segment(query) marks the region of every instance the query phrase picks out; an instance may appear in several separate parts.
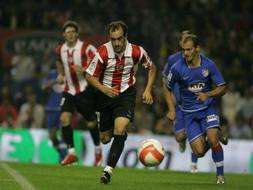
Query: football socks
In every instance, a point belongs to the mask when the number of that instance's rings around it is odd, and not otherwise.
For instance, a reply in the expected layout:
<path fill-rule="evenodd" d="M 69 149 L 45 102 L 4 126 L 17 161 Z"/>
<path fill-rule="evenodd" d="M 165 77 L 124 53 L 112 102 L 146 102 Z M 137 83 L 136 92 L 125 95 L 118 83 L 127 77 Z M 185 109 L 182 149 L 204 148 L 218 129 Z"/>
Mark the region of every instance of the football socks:
<path fill-rule="evenodd" d="M 114 135 L 114 138 L 111 146 L 108 160 L 108 164 L 107 165 L 113 168 L 115 167 L 118 161 L 123 150 L 126 137 L 126 135 Z"/>
<path fill-rule="evenodd" d="M 214 147 L 212 149 L 212 156 L 213 160 L 215 163 L 217 169 L 216 174 L 218 176 L 223 176 L 224 174 L 224 164 L 223 159 L 224 161 L 223 149 L 220 143 L 219 143 Z"/>
<path fill-rule="evenodd" d="M 64 126 L 64 128 L 62 125 L 62 132 L 63 138 L 66 144 L 67 144 L 67 148 L 71 148 L 74 147 L 73 136 L 73 130 L 71 126 L 69 124 L 68 126 Z"/>

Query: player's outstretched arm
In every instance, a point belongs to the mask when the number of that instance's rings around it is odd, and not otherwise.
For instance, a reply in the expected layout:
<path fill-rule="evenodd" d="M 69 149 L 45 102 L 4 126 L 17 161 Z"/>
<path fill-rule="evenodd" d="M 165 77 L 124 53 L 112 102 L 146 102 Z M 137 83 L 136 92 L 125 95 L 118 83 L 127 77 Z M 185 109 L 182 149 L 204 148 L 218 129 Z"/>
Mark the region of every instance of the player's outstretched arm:
<path fill-rule="evenodd" d="M 167 87 L 167 83 L 168 83 L 167 79 L 163 77 L 162 80 L 163 90 L 163 94 L 167 105 L 168 111 L 169 109 L 169 99 L 168 101 L 169 95 L 170 97 L 169 91 Z M 172 95 L 173 97 L 172 96 L 174 104 L 175 106 L 176 104 L 176 99 L 174 95 Z"/>
<path fill-rule="evenodd" d="M 153 102 L 153 100 L 152 91 L 155 80 L 156 74 L 156 66 L 153 64 L 152 64 L 149 69 L 148 72 L 148 81 L 147 85 L 143 94 L 143 102 L 147 104 L 152 104 Z"/>

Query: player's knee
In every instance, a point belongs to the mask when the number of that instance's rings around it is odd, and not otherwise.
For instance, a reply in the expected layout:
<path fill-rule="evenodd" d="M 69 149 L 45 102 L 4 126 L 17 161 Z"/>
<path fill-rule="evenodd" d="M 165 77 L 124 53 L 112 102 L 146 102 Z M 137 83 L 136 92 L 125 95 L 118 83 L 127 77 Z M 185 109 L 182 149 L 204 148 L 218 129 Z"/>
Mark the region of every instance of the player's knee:
<path fill-rule="evenodd" d="M 63 127 L 66 126 L 70 125 L 70 117 L 66 115 L 63 114 L 63 116 L 62 114 L 60 118 L 61 124 Z"/>
<path fill-rule="evenodd" d="M 126 127 L 118 127 L 114 129 L 114 135 L 122 135 L 122 136 L 126 134 Z"/>
<path fill-rule="evenodd" d="M 62 127 L 67 126 L 71 123 L 67 120 L 68 119 L 63 118 L 62 117 L 61 122 Z"/>
<path fill-rule="evenodd" d="M 186 139 L 186 137 L 182 136 L 175 136 L 176 141 L 179 143 L 184 142 Z"/>
<path fill-rule="evenodd" d="M 212 148 L 216 147 L 219 143 L 218 141 L 213 141 L 215 142 L 209 142 L 210 148 Z"/>
<path fill-rule="evenodd" d="M 106 144 L 110 142 L 111 140 L 111 138 L 109 137 L 104 137 L 100 138 L 100 139 L 103 144 Z"/>
<path fill-rule="evenodd" d="M 194 153 L 198 158 L 204 157 L 205 153 L 205 151 L 197 150 L 195 150 Z"/>
<path fill-rule="evenodd" d="M 192 150 L 195 155 L 199 158 L 204 157 L 205 153 L 206 153 L 204 147 L 192 147 Z"/>
<path fill-rule="evenodd" d="M 92 129 L 96 127 L 97 125 L 96 121 L 88 121 L 86 124 L 87 128 Z"/>
<path fill-rule="evenodd" d="M 199 158 L 201 158 L 205 156 L 205 153 L 203 152 L 199 153 L 198 153 L 195 155 Z"/>

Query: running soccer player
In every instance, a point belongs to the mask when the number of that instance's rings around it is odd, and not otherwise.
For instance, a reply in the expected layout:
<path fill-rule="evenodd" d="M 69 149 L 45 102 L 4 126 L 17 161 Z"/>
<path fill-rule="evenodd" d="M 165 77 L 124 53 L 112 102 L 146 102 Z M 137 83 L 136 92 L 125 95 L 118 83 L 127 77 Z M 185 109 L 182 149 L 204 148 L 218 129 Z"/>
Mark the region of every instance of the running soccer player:
<path fill-rule="evenodd" d="M 216 102 L 214 98 L 225 94 L 225 88 L 226 90 L 225 82 L 222 75 L 213 61 L 200 54 L 200 49 L 198 37 L 190 34 L 184 37 L 181 43 L 183 58 L 177 61 L 172 67 L 168 76 L 168 87 L 169 91 L 168 101 L 169 107 L 168 118 L 172 123 L 176 118 L 176 110 L 172 92 L 176 83 L 178 83 L 180 92 L 182 109 L 187 137 L 194 154 L 199 157 L 203 157 L 208 149 L 212 147 L 212 156 L 213 160 L 216 165 L 217 184 L 222 184 L 225 182 L 224 177 L 224 166 L 223 159 L 224 161 L 223 149 L 219 141 L 219 129 L 220 125 L 219 118 L 216 108 Z M 208 140 L 208 144 L 206 141 L 206 136 Z"/>
<path fill-rule="evenodd" d="M 60 105 L 63 89 L 62 85 L 58 84 L 56 81 L 57 75 L 57 71 L 56 69 L 52 69 L 43 83 L 42 89 L 44 90 L 48 90 L 49 91 L 49 95 L 46 107 L 45 108 L 47 119 L 47 124 L 49 135 L 49 137 L 53 145 L 57 151 L 59 155 L 60 161 L 62 161 L 66 155 L 67 153 L 67 148 L 65 143 L 62 138 L 57 137 L 57 132 L 60 128 Z"/>
<path fill-rule="evenodd" d="M 58 72 L 57 81 L 64 84 L 64 90 L 61 105 L 61 119 L 62 131 L 63 137 L 67 145 L 68 149 L 68 153 L 64 160 L 60 163 L 63 165 L 69 165 L 73 163 L 79 161 L 74 147 L 73 134 L 73 130 L 70 124 L 72 116 L 75 110 L 82 114 L 82 115 L 87 122 L 87 127 L 88 127 L 95 146 L 95 166 L 100 166 L 102 162 L 102 153 L 100 144 L 99 133 L 95 115 L 96 107 L 95 89 L 87 83 L 84 74 L 86 68 L 89 61 L 95 54 L 96 48 L 92 45 L 82 41 L 78 38 L 79 30 L 77 23 L 72 21 L 66 21 L 63 26 L 63 36 L 65 40 L 65 43 L 59 46 L 57 50 L 58 60 L 57 64 L 57 68 Z"/>
<path fill-rule="evenodd" d="M 127 25 L 121 21 L 116 21 L 108 24 L 108 33 L 110 41 L 99 47 L 96 55 L 90 63 L 86 71 L 87 73 L 86 77 L 89 83 L 96 87 L 99 91 L 98 98 L 98 110 L 100 114 L 100 131 L 101 141 L 106 144 L 113 138 L 106 167 L 104 169 L 99 182 L 106 184 L 110 182 L 112 173 L 117 163 L 124 148 L 125 141 L 127 138 L 127 126 L 134 118 L 134 114 L 136 95 L 135 83 L 136 81 L 135 75 L 139 64 L 145 67 L 148 71 L 148 75 L 147 84 L 142 96 L 144 104 L 152 104 L 153 102 L 152 90 L 155 79 L 156 72 L 156 68 L 149 57 L 145 50 L 141 47 L 131 43 L 129 43 L 127 39 L 128 29 Z"/>

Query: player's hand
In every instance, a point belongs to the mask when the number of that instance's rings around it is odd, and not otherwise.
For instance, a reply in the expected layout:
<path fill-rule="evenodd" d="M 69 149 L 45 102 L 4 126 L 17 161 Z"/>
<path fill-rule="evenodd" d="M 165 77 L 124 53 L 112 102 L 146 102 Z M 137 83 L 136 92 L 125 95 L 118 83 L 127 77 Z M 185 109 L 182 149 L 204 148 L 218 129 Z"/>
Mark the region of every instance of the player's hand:
<path fill-rule="evenodd" d="M 59 74 L 58 75 L 56 79 L 56 82 L 60 84 L 63 84 L 64 83 L 65 77 L 63 75 Z"/>
<path fill-rule="evenodd" d="M 80 65 L 74 65 L 73 67 L 76 73 L 79 74 L 83 74 L 83 67 Z"/>
<path fill-rule="evenodd" d="M 115 86 L 111 88 L 104 86 L 104 88 L 103 93 L 107 95 L 108 97 L 113 98 L 118 96 L 119 94 L 118 89 L 117 91 L 117 86 Z"/>
<path fill-rule="evenodd" d="M 145 90 L 142 96 L 143 103 L 149 104 L 149 105 L 153 104 L 153 97 L 150 91 L 146 90 Z"/>
<path fill-rule="evenodd" d="M 169 126 L 173 126 L 176 118 L 176 114 L 175 110 L 171 110 L 170 112 L 169 110 L 166 116 L 168 120 L 169 124 Z"/>
<path fill-rule="evenodd" d="M 202 101 L 203 102 L 207 100 L 209 96 L 208 97 L 207 93 L 201 92 L 197 92 L 196 95 L 197 95 L 197 99 L 198 101 Z"/>

